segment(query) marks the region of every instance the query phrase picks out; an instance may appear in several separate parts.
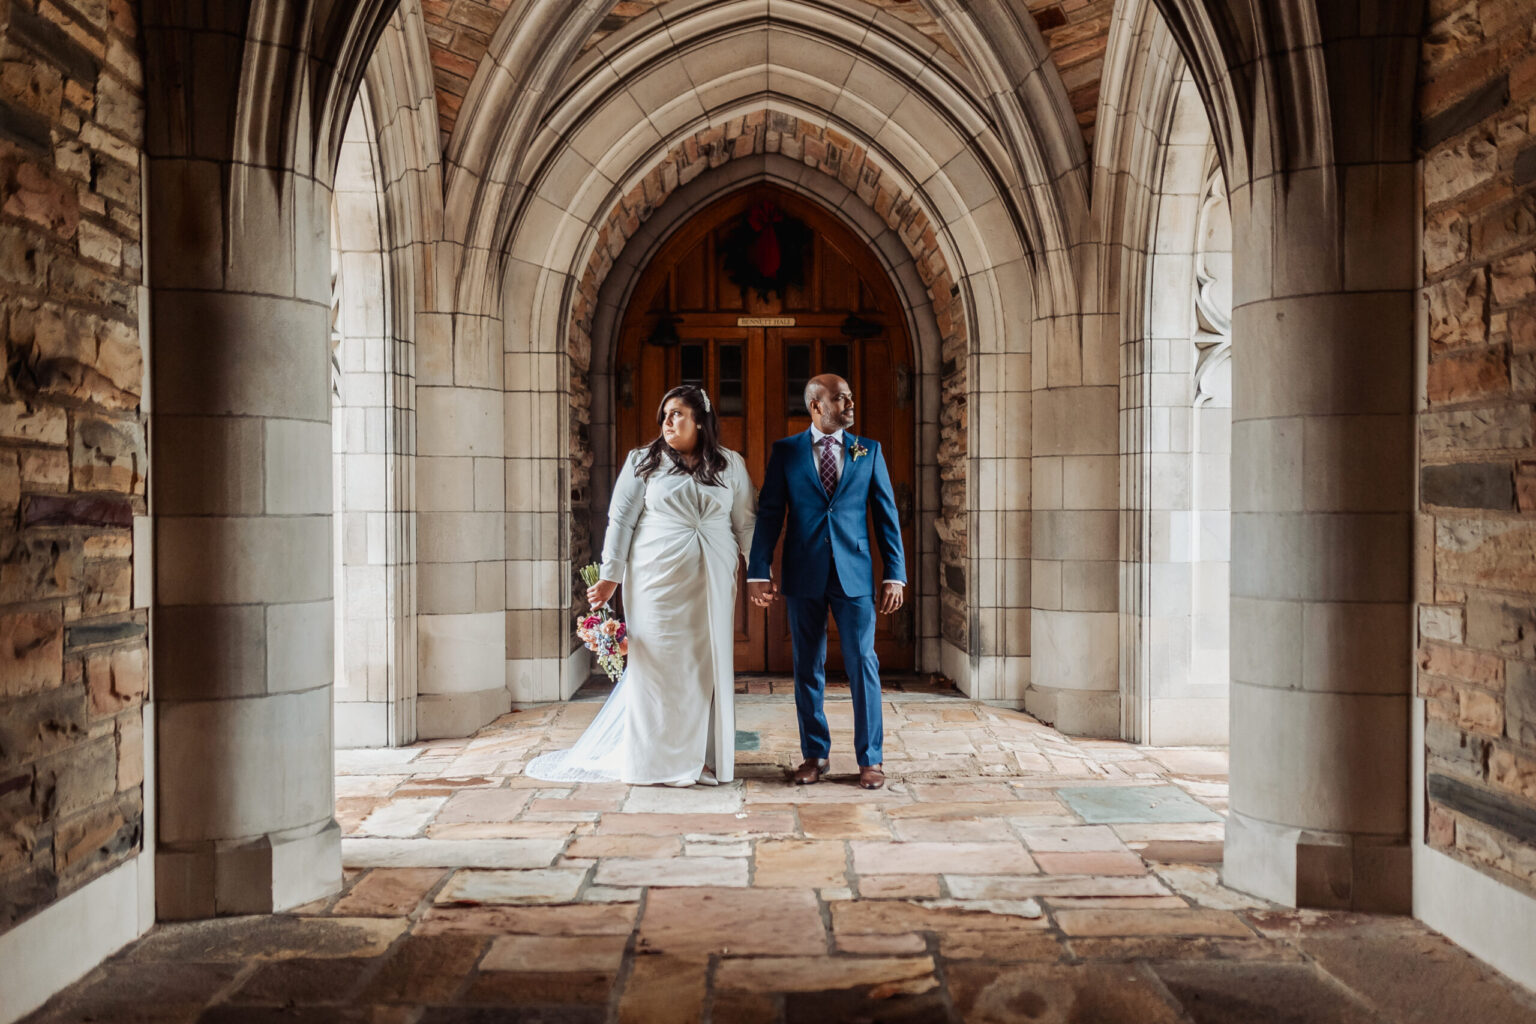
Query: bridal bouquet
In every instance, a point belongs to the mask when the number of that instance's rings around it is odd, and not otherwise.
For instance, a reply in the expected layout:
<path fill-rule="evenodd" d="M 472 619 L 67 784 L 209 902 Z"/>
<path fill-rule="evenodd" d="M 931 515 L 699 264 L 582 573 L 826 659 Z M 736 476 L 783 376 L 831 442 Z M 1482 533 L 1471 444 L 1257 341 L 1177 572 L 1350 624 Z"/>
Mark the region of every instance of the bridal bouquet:
<path fill-rule="evenodd" d="M 595 653 L 599 665 L 611 679 L 616 680 L 623 674 L 628 647 L 626 624 L 612 615 L 609 606 L 605 604 L 581 616 L 577 619 L 577 635 L 589 650 Z M 581 578 L 589 587 L 595 585 L 599 579 L 600 567 L 595 562 L 580 569 Z"/>

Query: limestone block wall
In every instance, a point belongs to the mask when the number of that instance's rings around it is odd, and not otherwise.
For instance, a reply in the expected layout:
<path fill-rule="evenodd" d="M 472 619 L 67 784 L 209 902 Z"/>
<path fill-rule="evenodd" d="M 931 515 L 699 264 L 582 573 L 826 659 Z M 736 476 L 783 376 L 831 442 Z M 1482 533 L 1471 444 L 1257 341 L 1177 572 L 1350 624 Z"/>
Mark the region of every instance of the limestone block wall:
<path fill-rule="evenodd" d="M 513 701 L 567 699 L 583 681 L 563 667 L 574 642 L 568 613 L 578 586 L 573 567 L 587 564 L 591 558 L 571 559 L 571 538 L 584 524 L 584 517 L 572 515 L 566 495 L 576 492 L 573 480 L 581 470 L 580 457 L 562 461 L 560 438 L 570 433 L 584 396 L 572 386 L 559 357 L 560 278 L 520 261 L 514 272 L 521 285 L 507 289 L 505 323 L 540 325 L 534 330 L 506 330 L 501 339 L 505 386 L 502 416 L 505 432 L 506 561 L 504 566 L 506 598 L 502 620 L 505 691 Z M 530 293 L 536 300 L 523 305 Z"/>
<path fill-rule="evenodd" d="M 1536 27 L 1529 4 L 1506 0 L 1454 4 L 1431 2 L 1431 20 L 1421 49 L 1420 140 L 1424 148 L 1423 303 L 1427 312 L 1427 348 L 1419 422 L 1418 693 L 1424 700 L 1428 845 L 1513 885 L 1536 893 L 1536 421 L 1536 55 Z"/>
<path fill-rule="evenodd" d="M 515 511 L 515 496 L 533 493 L 529 477 L 502 459 L 505 422 L 500 324 L 493 317 L 432 311 L 417 316 L 418 345 L 417 382 L 418 435 L 416 460 L 419 680 L 418 735 L 423 738 L 465 735 L 510 708 L 504 662 L 506 607 L 529 593 L 528 581 L 516 575 L 506 561 L 507 511 Z M 542 482 L 547 492 L 554 489 L 553 479 Z"/>
<path fill-rule="evenodd" d="M 5 931 L 141 851 L 145 824 L 145 718 L 149 687 L 145 587 L 147 581 L 145 375 L 140 329 L 143 271 L 141 206 L 142 88 L 135 13 L 128 3 L 45 3 L 17 0 L 0 11 L 0 322 L 4 329 L 7 372 L 0 386 L 0 929 Z"/>

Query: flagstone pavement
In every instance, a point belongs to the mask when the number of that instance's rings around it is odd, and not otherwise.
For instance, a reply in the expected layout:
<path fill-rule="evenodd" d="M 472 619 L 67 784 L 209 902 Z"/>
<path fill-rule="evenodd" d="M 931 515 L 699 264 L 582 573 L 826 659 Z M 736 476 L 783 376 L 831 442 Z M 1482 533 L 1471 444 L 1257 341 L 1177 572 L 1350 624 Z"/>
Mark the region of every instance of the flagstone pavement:
<path fill-rule="evenodd" d="M 547 784 L 520 774 L 530 756 L 572 743 L 599 707 L 595 699 L 517 710 L 468 739 L 337 753 L 337 805 L 347 874 L 344 893 L 289 913 L 159 926 L 28 1019 L 52 1022 L 677 1022 L 1049 1022 L 1095 1024 L 1307 1022 L 1536 1022 L 1536 999 L 1412 919 L 1284 910 L 1222 887 L 1218 877 L 1227 789 L 1225 752 L 1070 739 L 1019 712 L 997 709 L 915 681 L 886 688 L 886 790 L 860 791 L 851 757 L 834 755 L 831 779 L 807 788 L 787 784 L 800 755 L 786 682 L 754 679 L 739 684 L 737 782 L 714 789 Z M 851 706 L 835 696 L 828 708 L 837 744 L 851 737 Z"/>

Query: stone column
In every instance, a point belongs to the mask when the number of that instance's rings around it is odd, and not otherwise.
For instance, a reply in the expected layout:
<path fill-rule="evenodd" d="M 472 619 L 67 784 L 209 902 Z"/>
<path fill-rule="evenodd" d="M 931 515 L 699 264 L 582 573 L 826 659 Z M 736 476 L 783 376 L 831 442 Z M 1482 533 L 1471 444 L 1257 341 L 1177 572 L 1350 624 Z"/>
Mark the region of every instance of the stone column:
<path fill-rule="evenodd" d="M 1025 709 L 1072 735 L 1117 737 L 1120 727 L 1118 626 L 1119 541 L 1118 484 L 1119 416 L 1118 361 L 1114 317 L 1098 312 L 1039 319 L 1035 324 L 1031 484 L 1031 679 Z"/>
<path fill-rule="evenodd" d="M 331 758 L 333 650 L 329 354 L 329 187 L 302 173 L 223 160 L 153 155 L 148 162 L 155 401 L 152 484 L 156 523 L 155 683 L 160 704 L 157 744 L 159 767 L 158 915 L 171 918 L 279 911 L 314 899 L 339 887 L 341 871 Z"/>
<path fill-rule="evenodd" d="M 1361 68 L 1358 91 L 1339 83 L 1329 111 L 1297 110 L 1281 116 L 1321 122 L 1332 141 L 1332 165 L 1271 172 L 1255 157 L 1256 172 L 1230 191 L 1234 223 L 1231 808 L 1226 837 L 1225 882 L 1285 904 L 1405 912 L 1409 902 L 1408 806 L 1413 440 L 1415 171 L 1404 125 L 1370 98 L 1397 88 L 1369 83 L 1398 81 L 1410 99 L 1414 39 L 1400 36 L 1339 42 L 1327 62 Z M 1301 162 L 1300 128 L 1273 129 L 1261 106 L 1252 134 L 1262 140 L 1290 132 L 1292 162 Z"/>
<path fill-rule="evenodd" d="M 503 297 L 505 329 L 501 339 L 506 374 L 503 412 L 506 485 L 506 548 L 505 679 L 511 701 L 522 702 L 568 699 L 586 680 L 590 662 L 582 650 L 573 659 L 571 627 L 575 567 L 571 563 L 572 524 L 570 420 L 573 395 L 571 356 L 564 350 L 560 321 L 566 316 L 567 275 L 557 269 L 537 267 L 530 258 L 539 243 L 523 237 L 515 242 L 506 272 Z"/>
<path fill-rule="evenodd" d="M 511 708 L 505 665 L 507 588 L 505 556 L 506 479 L 502 460 L 503 432 L 499 324 L 494 317 L 463 314 L 418 314 L 418 445 L 416 462 L 418 513 L 418 736 L 424 738 L 466 736 Z"/>

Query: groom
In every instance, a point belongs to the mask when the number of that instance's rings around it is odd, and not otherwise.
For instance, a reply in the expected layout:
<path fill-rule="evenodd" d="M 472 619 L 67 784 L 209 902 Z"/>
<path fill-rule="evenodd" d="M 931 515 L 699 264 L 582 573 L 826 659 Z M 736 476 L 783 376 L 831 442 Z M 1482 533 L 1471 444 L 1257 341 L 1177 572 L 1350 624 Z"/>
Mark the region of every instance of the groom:
<path fill-rule="evenodd" d="M 792 639 L 796 704 L 804 761 L 794 773 L 795 784 L 815 784 L 827 770 L 831 739 L 823 707 L 828 609 L 837 622 L 852 696 L 860 787 L 873 790 L 884 785 L 881 693 L 875 643 L 875 607 L 867 512 L 872 512 L 883 565 L 879 613 L 892 614 L 902 606 L 906 581 L 903 549 L 890 477 L 878 443 L 847 432 L 854 422 L 854 399 L 847 381 L 828 373 L 808 381 L 804 397 L 813 423 L 810 431 L 775 441 L 758 498 L 758 515 L 748 568 L 749 596 L 757 606 L 767 607 L 779 591 L 771 579 L 772 557 L 787 516 L 782 588 L 787 601 Z"/>

